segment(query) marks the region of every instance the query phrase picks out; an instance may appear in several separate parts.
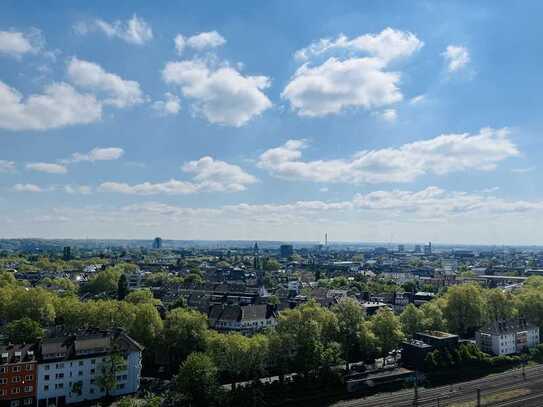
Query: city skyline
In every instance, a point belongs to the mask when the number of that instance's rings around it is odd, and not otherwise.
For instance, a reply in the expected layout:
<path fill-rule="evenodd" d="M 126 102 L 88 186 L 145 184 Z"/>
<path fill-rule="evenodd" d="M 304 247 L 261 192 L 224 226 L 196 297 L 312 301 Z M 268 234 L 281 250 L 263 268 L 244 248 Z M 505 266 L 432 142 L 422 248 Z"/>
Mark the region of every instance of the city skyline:
<path fill-rule="evenodd" d="M 321 241 L 325 230 L 336 242 L 429 242 L 440 244 L 537 245 L 543 243 L 543 199 L 538 159 L 543 149 L 541 109 L 541 46 L 537 41 L 543 31 L 536 18 L 543 6 L 531 1 L 516 9 L 491 2 L 446 2 L 340 3 L 315 2 L 310 10 L 302 4 L 246 4 L 234 11 L 225 5 L 203 6 L 195 2 L 162 5 L 161 10 L 143 1 L 112 5 L 101 0 L 85 6 L 62 1 L 48 6 L 22 1 L 6 1 L 0 8 L 0 238 L 66 238 L 131 239 L 161 236 L 165 239 Z"/>

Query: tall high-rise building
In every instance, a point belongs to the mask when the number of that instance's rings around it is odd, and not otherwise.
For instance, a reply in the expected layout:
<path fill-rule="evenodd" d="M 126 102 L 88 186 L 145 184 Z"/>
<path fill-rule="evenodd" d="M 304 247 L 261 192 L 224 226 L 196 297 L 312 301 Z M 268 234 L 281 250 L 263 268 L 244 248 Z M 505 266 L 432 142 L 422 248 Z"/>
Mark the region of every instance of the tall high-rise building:
<path fill-rule="evenodd" d="M 405 246 L 403 244 L 399 244 L 401 245 L 398 245 L 398 251 L 399 253 L 403 253 L 405 250 Z"/>
<path fill-rule="evenodd" d="M 65 261 L 70 260 L 72 259 L 71 248 L 72 247 L 67 246 L 63 248 L 63 258 Z"/>
<path fill-rule="evenodd" d="M 162 247 L 162 238 L 158 237 L 156 237 L 153 242 L 153 246 L 152 244 L 153 249 L 161 249 Z"/>
<path fill-rule="evenodd" d="M 432 245 L 430 241 L 427 246 L 426 244 L 424 247 L 424 254 L 428 256 L 432 254 Z"/>

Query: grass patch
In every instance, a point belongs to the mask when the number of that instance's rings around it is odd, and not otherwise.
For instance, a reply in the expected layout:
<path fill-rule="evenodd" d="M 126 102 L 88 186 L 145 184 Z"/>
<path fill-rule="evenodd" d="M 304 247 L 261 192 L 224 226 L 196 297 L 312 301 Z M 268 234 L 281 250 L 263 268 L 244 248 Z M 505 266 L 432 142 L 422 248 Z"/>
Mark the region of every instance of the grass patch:
<path fill-rule="evenodd" d="M 484 396 L 481 397 L 481 404 L 485 405 L 489 403 L 494 403 L 506 401 L 510 400 L 530 394 L 531 390 L 527 388 L 521 388 L 502 392 L 499 392 Z M 473 401 L 465 402 L 449 404 L 448 407 L 476 407 L 476 400 Z"/>

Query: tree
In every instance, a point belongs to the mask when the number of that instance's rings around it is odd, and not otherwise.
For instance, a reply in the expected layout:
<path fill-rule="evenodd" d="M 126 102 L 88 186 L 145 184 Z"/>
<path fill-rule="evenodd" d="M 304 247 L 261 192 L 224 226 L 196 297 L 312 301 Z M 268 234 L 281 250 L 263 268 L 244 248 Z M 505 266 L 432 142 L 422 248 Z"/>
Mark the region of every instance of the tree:
<path fill-rule="evenodd" d="M 93 277 L 83 286 L 81 288 L 82 291 L 94 294 L 106 293 L 107 294 L 116 292 L 118 290 L 118 286 L 119 280 L 122 274 L 121 268 L 117 267 L 113 267 L 99 272 Z"/>
<path fill-rule="evenodd" d="M 116 387 L 118 383 L 117 378 L 117 372 L 124 370 L 125 361 L 121 354 L 117 352 L 113 352 L 106 357 L 102 358 L 102 363 L 100 367 L 100 374 L 97 378 L 96 381 L 98 385 L 106 390 L 106 398 L 109 398 L 111 395 L 111 391 Z"/>
<path fill-rule="evenodd" d="M 287 310 L 281 313 L 276 328 L 277 336 L 273 335 L 270 345 L 275 350 L 282 352 L 281 359 L 278 363 L 284 369 L 284 364 L 288 363 L 289 368 L 308 376 L 309 372 L 330 363 L 330 357 L 339 356 L 334 352 L 330 353 L 326 350 L 332 346 L 338 335 L 337 327 L 338 323 L 336 314 L 318 305 L 314 300 L 294 309 Z"/>
<path fill-rule="evenodd" d="M 212 359 L 208 355 L 199 352 L 195 352 L 190 354 L 180 368 L 176 380 L 176 386 L 178 391 L 183 394 L 185 398 L 195 406 L 208 406 L 212 404 L 217 394 L 218 390 L 217 374 L 218 370 Z"/>
<path fill-rule="evenodd" d="M 119 300 L 123 300 L 127 297 L 128 293 L 128 283 L 127 278 L 125 274 L 122 274 L 119 278 L 117 288 L 117 297 Z"/>
<path fill-rule="evenodd" d="M 482 325 L 484 316 L 484 301 L 481 289 L 478 285 L 472 284 L 465 284 L 456 286 L 449 288 L 445 296 L 445 305 L 443 311 L 448 326 L 450 330 L 464 337 L 472 335 L 476 329 Z"/>
<path fill-rule="evenodd" d="M 431 301 L 422 305 L 420 308 L 424 316 L 423 321 L 423 327 L 425 331 L 440 331 L 444 329 L 445 323 L 442 312 L 436 301 Z"/>
<path fill-rule="evenodd" d="M 138 305 L 136 308 L 134 320 L 130 328 L 130 334 L 139 342 L 148 347 L 150 347 L 156 343 L 156 339 L 160 337 L 163 327 L 163 322 L 154 304 L 144 303 Z"/>
<path fill-rule="evenodd" d="M 134 304 L 157 304 L 161 301 L 155 299 L 150 289 L 141 289 L 130 292 L 124 299 L 128 302 Z"/>
<path fill-rule="evenodd" d="M 397 348 L 400 343 L 404 338 L 404 335 L 401 328 L 401 323 L 400 321 L 389 308 L 381 308 L 372 319 L 371 324 L 372 330 L 375 335 L 380 346 L 381 355 L 386 356 L 393 350 Z"/>
<path fill-rule="evenodd" d="M 335 305 L 332 309 L 338 320 L 338 338 L 342 348 L 342 356 L 346 363 L 347 371 L 349 368 L 349 363 L 360 359 L 361 353 L 361 346 L 360 335 L 362 327 L 364 323 L 364 311 L 359 302 L 351 298 L 348 298 Z"/>
<path fill-rule="evenodd" d="M 166 318 L 164 326 L 164 342 L 167 347 L 171 365 L 178 365 L 191 353 L 205 350 L 206 341 L 208 333 L 208 325 L 207 316 L 197 311 L 178 308 L 172 310 Z"/>
<path fill-rule="evenodd" d="M 263 269 L 267 271 L 274 271 L 279 270 L 281 266 L 279 262 L 275 259 L 271 258 L 267 258 L 266 260 L 265 258 L 263 265 Z"/>
<path fill-rule="evenodd" d="M 510 293 L 505 293 L 499 289 L 493 289 L 489 290 L 485 290 L 484 295 L 486 307 L 486 318 L 487 322 L 509 319 L 513 317 L 517 312 L 515 306 L 514 299 Z"/>
<path fill-rule="evenodd" d="M 424 315 L 423 311 L 419 310 L 414 304 L 408 304 L 403 311 L 400 316 L 400 320 L 402 324 L 403 332 L 409 337 L 413 337 L 416 332 L 421 332 L 424 328 Z"/>
<path fill-rule="evenodd" d="M 16 344 L 27 344 L 34 343 L 43 337 L 44 332 L 39 323 L 29 318 L 26 317 L 21 319 L 8 323 L 5 328 L 5 333 L 7 337 L 9 342 Z"/>

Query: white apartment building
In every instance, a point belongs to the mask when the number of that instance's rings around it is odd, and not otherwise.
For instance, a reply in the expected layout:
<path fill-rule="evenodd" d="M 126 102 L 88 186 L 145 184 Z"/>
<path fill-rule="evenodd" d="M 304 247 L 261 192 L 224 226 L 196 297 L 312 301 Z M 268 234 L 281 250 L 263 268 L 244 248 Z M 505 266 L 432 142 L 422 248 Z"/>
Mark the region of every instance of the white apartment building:
<path fill-rule="evenodd" d="M 476 340 L 477 346 L 483 351 L 495 355 L 506 355 L 518 353 L 537 345 L 540 341 L 539 332 L 539 327 L 532 324 L 528 323 L 523 319 L 513 319 L 505 321 L 498 321 L 480 330 L 476 334 Z"/>
<path fill-rule="evenodd" d="M 110 395 L 116 396 L 134 393 L 138 390 L 140 382 L 141 366 L 141 353 L 143 349 L 140 345 L 123 332 L 117 331 L 96 331 L 76 335 L 45 339 L 41 344 L 41 352 L 37 372 L 37 389 L 36 396 L 39 407 L 48 407 L 52 405 L 59 407 L 69 404 L 99 399 L 107 395 L 107 390 L 100 385 L 100 378 L 105 374 L 113 374 L 115 378 L 115 387 L 110 391 Z M 103 373 L 111 371 L 111 358 L 113 353 L 120 356 L 121 363 L 116 366 L 113 373 Z"/>

